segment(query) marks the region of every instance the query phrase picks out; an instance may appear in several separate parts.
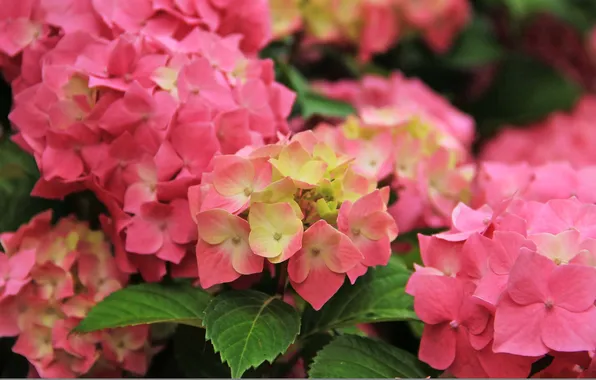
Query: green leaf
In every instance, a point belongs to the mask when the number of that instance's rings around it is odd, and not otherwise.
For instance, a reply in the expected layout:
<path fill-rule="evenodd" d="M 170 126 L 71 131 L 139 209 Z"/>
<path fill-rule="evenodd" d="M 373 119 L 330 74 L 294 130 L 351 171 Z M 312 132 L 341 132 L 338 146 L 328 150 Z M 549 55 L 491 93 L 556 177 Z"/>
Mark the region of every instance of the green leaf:
<path fill-rule="evenodd" d="M 309 373 L 309 378 L 426 378 L 421 368 L 420 362 L 411 354 L 381 341 L 353 335 L 344 335 L 336 338 L 319 352 L 311 365 Z"/>
<path fill-rule="evenodd" d="M 361 323 L 370 323 L 388 321 L 413 320 L 417 319 L 413 309 L 413 300 L 411 296 L 405 293 L 405 286 L 411 273 L 398 258 L 393 257 L 387 266 L 382 267 L 370 268 L 366 275 L 358 279 L 353 286 L 347 281 L 334 297 L 325 304 L 318 312 L 311 308 L 305 310 L 303 318 L 303 335 L 309 335 L 313 333 L 346 327 Z"/>
<path fill-rule="evenodd" d="M 316 115 L 331 117 L 345 117 L 356 112 L 353 106 L 347 103 L 329 98 L 319 94 L 310 91 L 303 94 L 303 96 L 299 98 L 302 108 L 302 117 L 307 118 Z"/>
<path fill-rule="evenodd" d="M 539 12 L 548 12 L 556 14 L 564 13 L 566 11 L 567 5 L 565 1 L 557 0 L 499 0 L 507 6 L 512 16 L 519 19 L 526 17 L 531 14 Z"/>
<path fill-rule="evenodd" d="M 421 338 L 424 326 L 424 323 L 420 321 L 408 321 L 408 324 L 413 334 L 419 338 Z"/>
<path fill-rule="evenodd" d="M 220 357 L 215 352 L 212 344 L 205 337 L 205 330 L 191 326 L 185 325 L 178 325 L 174 338 L 174 350 L 176 359 L 178 366 L 188 378 L 230 378 L 230 369 L 225 364 L 221 362 Z"/>
<path fill-rule="evenodd" d="M 249 368 L 258 366 L 265 361 L 272 362 L 280 353 L 284 353 L 294 341 L 300 329 L 300 318 L 295 309 L 279 299 L 257 291 L 249 290 L 245 291 L 229 291 L 216 296 L 204 312 L 204 324 L 206 328 L 206 338 L 212 341 L 215 351 L 220 353 L 222 361 L 226 362 L 232 370 L 232 377 L 237 378 L 241 377 Z"/>
<path fill-rule="evenodd" d="M 310 86 L 307 79 L 294 67 L 284 63 L 278 62 L 278 67 L 285 77 L 287 83 L 298 95 L 300 97 L 309 90 Z"/>
<path fill-rule="evenodd" d="M 482 98 L 474 104 L 469 110 L 483 127 L 491 130 L 504 124 L 523 124 L 533 122 L 543 118 L 554 111 L 570 109 L 583 93 L 581 87 L 549 67 L 531 58 L 520 56 L 510 56 L 504 63 L 496 77 L 493 85 Z"/>
<path fill-rule="evenodd" d="M 343 327 L 335 329 L 333 330 L 339 335 L 346 335 L 344 334 L 363 336 L 368 336 L 367 334 L 356 326 L 345 326 L 347 327 Z"/>
<path fill-rule="evenodd" d="M 499 60 L 504 57 L 505 52 L 492 33 L 486 21 L 476 17 L 465 31 L 461 33 L 454 47 L 444 59 L 444 62 L 449 66 L 456 68 L 467 69 L 492 63 Z"/>
<path fill-rule="evenodd" d="M 497 6 L 505 5 L 513 18 L 517 21 L 522 21 L 537 13 L 549 13 L 557 17 L 583 32 L 587 32 L 594 25 L 594 21 L 596 17 L 596 8 L 593 1 L 579 0 L 567 0 L 563 1 L 559 0 L 484 0 L 488 5 Z"/>
<path fill-rule="evenodd" d="M 111 294 L 90 310 L 86 318 L 73 331 L 82 333 L 111 328 L 115 328 L 134 325 L 170 322 L 185 324 L 201 327 L 201 322 L 205 308 L 212 297 L 203 290 L 189 285 L 167 285 L 151 283 L 146 283 L 127 287 Z"/>
<path fill-rule="evenodd" d="M 35 161 L 32 156 L 22 150 L 7 137 L 0 138 L 0 210 L 2 210 L 2 217 L 0 217 L 0 232 L 16 230 L 20 225 L 28 221 L 31 217 L 40 212 L 53 206 L 55 202 L 29 196 L 39 175 Z"/>
<path fill-rule="evenodd" d="M 350 104 L 340 101 L 328 98 L 312 90 L 308 81 L 297 69 L 284 63 L 278 62 L 278 67 L 285 79 L 285 81 L 297 94 L 297 103 L 300 107 L 302 117 L 307 118 L 316 115 L 331 117 L 343 117 L 355 113 L 355 109 Z"/>

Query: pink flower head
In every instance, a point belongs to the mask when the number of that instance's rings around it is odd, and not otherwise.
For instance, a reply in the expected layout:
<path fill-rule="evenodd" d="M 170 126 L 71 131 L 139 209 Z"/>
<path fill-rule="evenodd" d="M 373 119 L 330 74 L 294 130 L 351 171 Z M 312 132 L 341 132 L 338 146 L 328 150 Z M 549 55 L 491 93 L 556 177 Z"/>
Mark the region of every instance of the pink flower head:
<path fill-rule="evenodd" d="M 558 112 L 554 113 L 544 120 L 524 128 L 506 128 L 501 130 L 499 134 L 485 145 L 480 157 L 485 160 L 490 160 L 513 164 L 525 161 L 531 165 L 537 166 L 552 163 L 562 163 L 578 168 L 594 164 L 595 158 L 593 153 L 594 147 L 593 131 L 590 127 L 590 121 L 593 116 L 594 97 L 590 95 L 582 98 L 571 112 Z M 569 184 L 564 181 L 559 181 L 554 184 L 554 189 L 563 189 Z M 507 155 L 502 154 L 504 148 L 508 151 Z"/>
<path fill-rule="evenodd" d="M 263 257 L 254 254 L 249 244 L 250 227 L 247 221 L 237 216 L 220 209 L 213 209 L 198 213 L 196 217 L 199 233 L 199 241 L 196 248 L 196 254 L 201 286 L 206 289 L 218 284 L 234 281 L 242 275 L 248 275 L 262 272 L 264 263 Z"/>
<path fill-rule="evenodd" d="M 353 203 L 348 201 L 341 204 L 338 219 L 338 229 L 342 232 L 347 235 L 364 256 L 364 258 L 361 264 L 366 267 L 387 264 L 391 254 L 390 243 L 398 236 L 398 230 L 394 220 L 387 213 L 386 199 L 383 194 L 385 190 L 376 190 L 373 192 L 364 196 Z M 358 276 L 349 272 L 348 275 L 353 283 Z"/>
<path fill-rule="evenodd" d="M 55 225 L 51 225 L 51 213 L 42 213 L 14 233 L 5 233 L 0 237 L 7 252 L 0 257 L 2 273 L 0 287 L 1 295 L 0 336 L 18 336 L 13 351 L 26 357 L 40 377 L 80 377 L 93 374 L 96 363 L 107 361 L 109 365 L 143 374 L 152 353 L 144 349 L 149 347 L 147 334 L 142 339 L 142 350 L 135 350 L 133 364 L 117 360 L 106 347 L 98 351 L 100 334 L 77 335 L 71 334 L 73 329 L 95 304 L 109 294 L 125 285 L 129 276 L 119 271 L 109 243 L 101 232 L 90 230 L 87 225 L 72 218 L 61 218 Z"/>
<path fill-rule="evenodd" d="M 511 270 L 506 295 L 498 304 L 495 316 L 495 337 L 494 348 L 495 352 L 504 352 L 526 356 L 537 356 L 545 354 L 552 350 L 567 352 L 574 352 L 592 350 L 596 344 L 596 308 L 594 304 L 594 295 L 596 291 L 596 273 L 594 268 L 570 264 L 558 266 L 551 260 L 539 254 L 531 252 L 522 252 Z"/>
<path fill-rule="evenodd" d="M 360 259 L 340 272 L 328 262 L 327 267 L 335 274 L 347 273 L 352 281 L 366 272 L 368 266 L 387 264 L 390 254 L 390 243 L 397 235 L 396 223 L 387 212 L 389 189 L 375 190 L 376 182 L 355 172 L 351 158 L 336 154 L 327 143 L 309 130 L 292 136 L 279 136 L 279 143 L 245 148 L 235 156 L 229 155 L 215 157 L 210 164 L 211 171 L 203 174 L 200 185 L 190 187 L 188 191 L 191 214 L 198 226 L 200 240 L 197 249 L 200 282 L 206 286 L 239 280 L 240 275 L 258 274 L 257 270 L 262 270 L 263 262 L 253 260 L 266 257 L 271 264 L 277 264 L 292 258 L 300 251 L 305 256 L 309 249 L 303 247 L 304 229 L 329 238 L 333 246 L 354 247 Z M 303 285 L 306 293 L 312 281 L 304 282 L 309 269 L 302 269 L 301 277 L 293 277 L 297 289 Z M 337 291 L 339 276 L 335 276 L 334 285 L 324 294 L 327 298 L 318 300 L 320 306 Z M 227 259 L 215 271 L 215 262 L 202 266 L 201 261 Z M 215 225 L 222 226 L 217 239 L 209 240 Z M 248 247 L 240 244 L 248 233 Z M 238 244 L 233 247 L 228 244 L 233 237 Z M 228 263 L 230 255 L 241 261 Z M 250 263 L 250 269 L 238 267 Z M 201 218 L 212 221 L 210 225 Z M 311 302 L 310 295 L 304 295 Z"/>
<path fill-rule="evenodd" d="M 308 302 L 312 305 L 315 310 L 319 310 L 339 289 L 344 282 L 345 274 L 363 260 L 363 256 L 350 239 L 323 220 L 319 220 L 307 229 L 303 236 L 302 247 L 295 255 L 291 257 L 288 266 L 288 275 L 293 288 Z"/>
<path fill-rule="evenodd" d="M 196 239 L 196 232 L 190 216 L 187 200 L 177 199 L 168 204 L 155 203 L 146 203 L 141 206 L 141 213 L 133 217 L 126 230 L 126 251 L 142 255 L 155 255 L 162 260 L 179 263 L 186 253 L 183 245 L 191 242 Z"/>

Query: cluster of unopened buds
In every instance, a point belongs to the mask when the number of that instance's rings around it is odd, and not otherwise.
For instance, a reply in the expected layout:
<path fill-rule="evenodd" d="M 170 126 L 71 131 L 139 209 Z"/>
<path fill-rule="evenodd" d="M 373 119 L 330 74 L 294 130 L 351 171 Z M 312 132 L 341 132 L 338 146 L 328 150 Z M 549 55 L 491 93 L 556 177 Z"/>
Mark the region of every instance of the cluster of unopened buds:
<path fill-rule="evenodd" d="M 111 240 L 115 243 L 118 267 L 127 273 L 140 271 L 146 281 L 160 281 L 171 264 L 173 276 L 196 277 L 194 254 L 187 249 L 195 243 L 196 229 L 191 220 L 186 195 L 188 187 L 198 183 L 212 158 L 218 154 L 232 154 L 246 145 L 260 145 L 277 140 L 277 133 L 288 131 L 287 120 L 295 94 L 275 81 L 272 61 L 251 57 L 269 39 L 267 1 L 172 1 L 150 0 L 117 2 L 81 0 L 61 1 L 31 0 L 22 2 L 11 2 L 3 25 L 15 34 L 8 40 L 0 39 L 0 48 L 18 68 L 10 79 L 8 66 L 3 68 L 12 85 L 15 106 L 9 117 L 16 131 L 13 140 L 36 158 L 41 175 L 32 195 L 48 198 L 59 198 L 69 193 L 87 189 L 92 190 L 110 211 Z M 138 235 L 150 231 L 155 238 L 152 246 L 143 245 L 144 236 Z M 40 30 L 29 39 L 21 34 L 30 29 Z M 9 41 L 23 42 L 18 46 L 9 45 Z"/>
<path fill-rule="evenodd" d="M 596 373 L 596 327 L 596 205 L 582 202 L 575 198 L 551 200 L 546 203 L 509 198 L 494 207 L 484 206 L 475 210 L 461 204 L 454 210 L 451 230 L 432 236 L 418 235 L 424 267 L 418 265 L 405 290 L 414 297 L 415 312 L 425 324 L 419 352 L 420 359 L 437 369 L 444 370 L 457 377 L 528 377 L 533 363 L 548 355 L 554 358 L 552 364 L 535 376 L 542 377 L 594 377 Z"/>
<path fill-rule="evenodd" d="M 274 37 L 280 38 L 304 29 L 308 43 L 349 43 L 358 45 L 361 59 L 368 60 L 372 54 L 385 52 L 395 45 L 400 38 L 409 33 L 419 33 L 433 50 L 444 53 L 451 45 L 455 36 L 466 24 L 470 17 L 470 5 L 468 0 L 447 0 L 443 1 L 427 0 L 363 0 L 349 1 L 327 0 L 270 0 Z"/>
<path fill-rule="evenodd" d="M 459 201 L 468 202 L 470 198 L 470 185 L 475 173 L 475 166 L 470 160 L 469 148 L 474 134 L 473 119 L 460 112 L 418 80 L 405 78 L 397 72 L 388 79 L 372 76 L 366 77 L 359 83 L 349 81 L 317 84 L 317 88 L 327 95 L 354 104 L 358 111 L 358 117 L 348 117 L 338 128 L 324 123 L 315 128 L 315 133 L 323 138 L 337 151 L 355 157 L 354 169 L 360 174 L 379 181 L 388 181 L 397 196 L 397 201 L 388 210 L 394 216 L 401 232 L 423 227 L 448 227 L 450 213 Z"/>
<path fill-rule="evenodd" d="M 218 284 L 234 281 L 242 276 L 260 273 L 264 270 L 266 262 L 273 264 L 287 263 L 287 275 L 292 288 L 316 309 L 320 309 L 339 289 L 347 276 L 353 284 L 370 266 L 387 265 L 391 254 L 390 244 L 397 236 L 398 231 L 394 220 L 387 212 L 389 188 L 376 189 L 377 181 L 358 174 L 350 157 L 336 154 L 330 146 L 309 131 L 299 133 L 278 143 L 255 148 L 245 148 L 236 155 L 221 155 L 213 159 L 211 172 L 203 174 L 201 184 L 188 189 L 192 216 L 197 224 L 199 233 L 196 249 L 200 284 L 205 288 Z"/>
<path fill-rule="evenodd" d="M 111 293 L 125 286 L 129 277 L 117 269 L 110 245 L 101 231 L 90 230 L 86 224 L 70 218 L 61 219 L 54 227 L 51 223 L 51 212 L 43 212 L 13 233 L 3 233 L 0 238 L 5 253 L 0 253 L 0 337 L 17 336 L 13 351 L 27 358 L 32 367 L 32 372 L 43 378 L 72 378 L 84 375 L 95 376 L 121 377 L 124 372 L 141 375 L 146 373 L 150 359 L 157 350 L 150 345 L 149 326 L 145 325 L 108 330 L 84 335 L 71 334 L 72 329 L 86 316 L 89 309 Z"/>

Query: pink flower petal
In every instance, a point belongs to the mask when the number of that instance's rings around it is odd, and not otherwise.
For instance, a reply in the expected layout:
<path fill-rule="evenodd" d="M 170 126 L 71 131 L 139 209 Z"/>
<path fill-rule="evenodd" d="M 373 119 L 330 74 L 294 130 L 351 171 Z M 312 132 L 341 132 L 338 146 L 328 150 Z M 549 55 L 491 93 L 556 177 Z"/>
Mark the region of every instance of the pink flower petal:
<path fill-rule="evenodd" d="M 459 309 L 462 303 L 463 295 L 463 285 L 461 281 L 451 277 L 441 276 L 423 276 L 418 280 L 419 282 L 416 287 L 416 295 L 414 299 L 414 309 L 418 317 L 424 322 L 430 324 L 435 324 L 452 321 L 457 319 Z"/>
<path fill-rule="evenodd" d="M 575 313 L 555 306 L 553 309 L 546 313 L 542 326 L 542 339 L 545 345 L 549 348 L 556 351 L 569 352 L 592 351 L 596 346 L 596 307 L 592 306 L 587 312 Z"/>
<path fill-rule="evenodd" d="M 456 353 L 456 330 L 452 329 L 448 323 L 441 323 L 434 325 L 426 324 L 423 331 L 418 356 L 420 360 L 428 364 L 435 369 L 444 370 L 448 368 L 452 364 L 455 359 Z"/>
<path fill-rule="evenodd" d="M 132 221 L 126 231 L 125 249 L 130 252 L 147 255 L 153 254 L 159 251 L 164 244 L 164 232 L 153 222 L 149 221 L 137 216 Z"/>
<path fill-rule="evenodd" d="M 520 305 L 513 301 L 510 296 L 505 296 L 499 303 L 495 315 L 495 320 L 494 324 L 495 334 L 493 349 L 495 353 L 507 353 L 524 356 L 541 356 L 549 352 L 549 348 L 541 340 L 543 321 L 547 312 L 545 305 L 540 303 L 525 305 Z"/>
<path fill-rule="evenodd" d="M 196 240 L 197 238 L 197 228 L 191 217 L 189 205 L 188 201 L 183 199 L 176 199 L 170 202 L 172 208 L 172 213 L 169 218 L 168 223 L 168 231 L 173 242 L 180 244 L 186 244 Z"/>
<path fill-rule="evenodd" d="M 508 287 L 508 293 L 512 300 L 521 305 L 527 305 L 535 303 L 544 305 L 548 298 L 548 290 L 547 286 L 549 277 L 557 265 L 549 259 L 536 253 L 530 252 L 522 252 L 518 258 L 510 273 Z"/>
<path fill-rule="evenodd" d="M 594 305 L 596 290 L 596 268 L 570 264 L 557 267 L 553 272 L 548 282 L 548 289 L 555 305 L 572 312 L 581 312 L 593 307 Z"/>
<path fill-rule="evenodd" d="M 316 310 L 320 310 L 323 306 L 340 288 L 344 284 L 345 275 L 333 272 L 323 265 L 324 266 L 312 267 L 306 279 L 300 283 L 296 283 L 290 280 L 292 286 L 297 293 L 303 298 Z"/>
<path fill-rule="evenodd" d="M 241 274 L 239 273 L 233 268 L 230 255 L 219 246 L 213 246 L 199 240 L 196 249 L 200 283 L 202 288 L 207 289 L 218 284 L 231 282 L 241 277 Z"/>

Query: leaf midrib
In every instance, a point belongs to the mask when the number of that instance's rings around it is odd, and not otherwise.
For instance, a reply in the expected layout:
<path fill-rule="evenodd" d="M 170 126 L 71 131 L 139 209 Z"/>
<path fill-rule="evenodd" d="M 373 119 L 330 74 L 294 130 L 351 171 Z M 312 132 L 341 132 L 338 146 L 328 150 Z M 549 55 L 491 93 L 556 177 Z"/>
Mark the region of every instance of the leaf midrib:
<path fill-rule="evenodd" d="M 240 352 L 239 364 L 243 362 L 244 356 L 248 343 L 257 321 L 264 310 L 270 303 L 276 297 L 268 297 L 260 308 L 252 322 L 248 333 L 244 341 L 244 344 L 241 353 Z M 232 376 L 235 378 L 240 378 L 236 370 Z M 239 365 L 239 372 L 241 367 Z"/>

